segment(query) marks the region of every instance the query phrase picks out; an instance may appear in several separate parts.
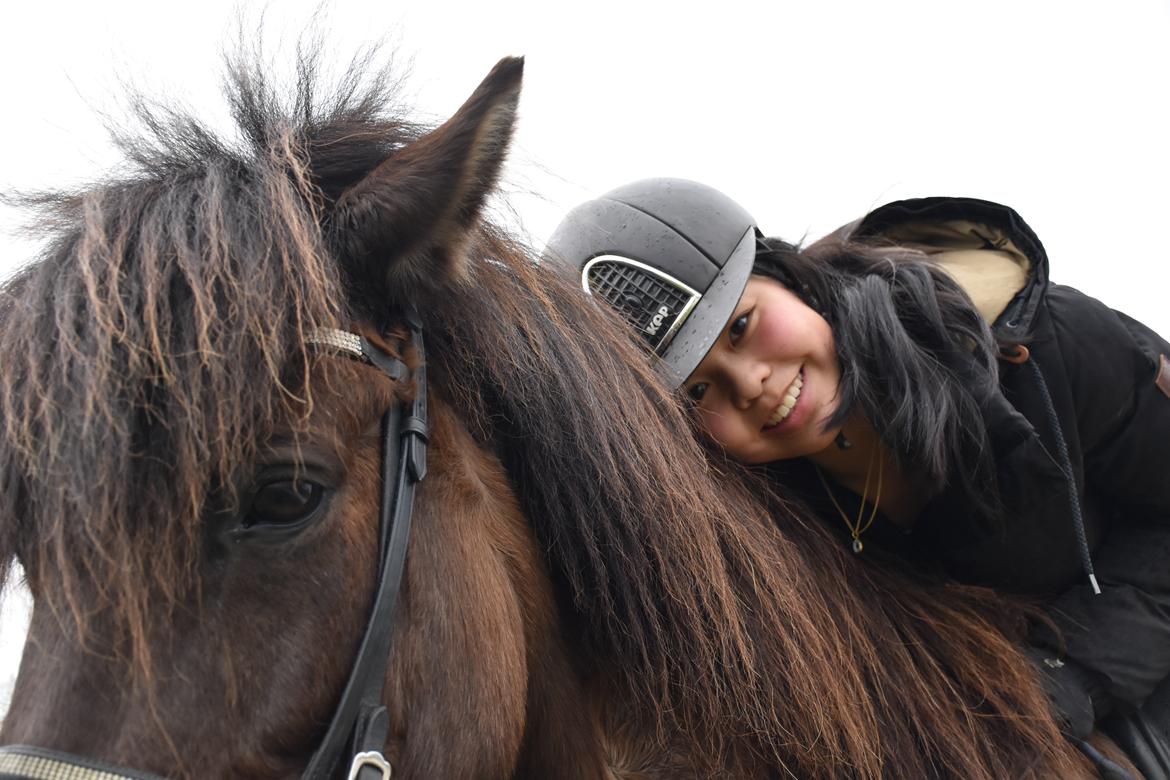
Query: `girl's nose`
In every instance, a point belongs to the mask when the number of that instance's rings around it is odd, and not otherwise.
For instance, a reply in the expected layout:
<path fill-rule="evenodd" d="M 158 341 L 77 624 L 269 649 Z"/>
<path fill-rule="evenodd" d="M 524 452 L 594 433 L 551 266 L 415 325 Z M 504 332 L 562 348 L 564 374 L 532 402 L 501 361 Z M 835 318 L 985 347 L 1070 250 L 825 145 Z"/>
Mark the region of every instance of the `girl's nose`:
<path fill-rule="evenodd" d="M 764 384 L 770 373 L 770 369 L 766 363 L 745 357 L 729 368 L 733 402 L 736 408 L 742 411 L 748 409 L 752 404 L 763 392 Z"/>

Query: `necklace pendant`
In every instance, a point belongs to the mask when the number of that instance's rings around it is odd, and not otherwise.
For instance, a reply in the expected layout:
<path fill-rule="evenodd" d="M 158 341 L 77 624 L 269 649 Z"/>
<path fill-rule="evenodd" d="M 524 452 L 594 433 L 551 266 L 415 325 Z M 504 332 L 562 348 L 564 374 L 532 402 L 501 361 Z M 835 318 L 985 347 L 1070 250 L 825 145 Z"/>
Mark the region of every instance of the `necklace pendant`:
<path fill-rule="evenodd" d="M 860 554 L 863 550 L 863 544 L 859 538 L 854 538 L 851 547 L 854 554 Z"/>

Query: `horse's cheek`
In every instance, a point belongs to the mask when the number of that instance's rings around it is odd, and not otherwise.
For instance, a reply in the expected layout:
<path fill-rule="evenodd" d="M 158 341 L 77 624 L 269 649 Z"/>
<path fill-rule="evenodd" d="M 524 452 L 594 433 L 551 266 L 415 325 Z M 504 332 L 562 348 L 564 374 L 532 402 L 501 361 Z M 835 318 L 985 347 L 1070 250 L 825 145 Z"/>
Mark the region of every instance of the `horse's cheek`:
<path fill-rule="evenodd" d="M 413 537 L 408 558 L 406 591 L 390 673 L 394 727 L 400 751 L 399 763 L 404 775 L 439 778 L 507 778 L 513 774 L 523 739 L 527 691 L 525 634 L 521 610 L 504 561 L 491 537 L 489 516 L 499 511 L 498 502 L 487 501 L 458 468 L 448 468 L 442 453 L 441 425 L 432 434 L 432 469 L 418 496 Z"/>

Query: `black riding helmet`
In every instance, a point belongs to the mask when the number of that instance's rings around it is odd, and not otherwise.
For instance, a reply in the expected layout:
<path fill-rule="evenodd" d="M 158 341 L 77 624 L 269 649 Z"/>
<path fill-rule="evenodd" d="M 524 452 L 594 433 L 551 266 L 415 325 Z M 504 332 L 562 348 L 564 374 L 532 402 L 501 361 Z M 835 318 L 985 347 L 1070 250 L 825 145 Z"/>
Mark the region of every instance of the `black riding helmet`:
<path fill-rule="evenodd" d="M 679 387 L 705 357 L 734 312 L 752 269 L 759 232 L 752 217 L 731 199 L 711 187 L 687 180 L 659 178 L 638 181 L 618 188 L 574 208 L 557 227 L 547 245 L 545 258 L 575 268 L 585 290 L 614 306 L 660 356 L 666 377 L 673 388 Z"/>

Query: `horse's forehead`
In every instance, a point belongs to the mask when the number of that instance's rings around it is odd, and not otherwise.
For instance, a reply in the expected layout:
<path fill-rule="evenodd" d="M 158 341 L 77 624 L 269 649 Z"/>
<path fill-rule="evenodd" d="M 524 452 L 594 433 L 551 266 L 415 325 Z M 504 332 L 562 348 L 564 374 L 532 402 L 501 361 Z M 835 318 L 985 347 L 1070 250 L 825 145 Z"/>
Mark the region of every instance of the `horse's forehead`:
<path fill-rule="evenodd" d="M 393 380 L 377 367 L 363 362 L 342 351 L 327 348 L 310 350 L 310 388 L 312 395 L 308 419 L 310 430 L 335 432 L 337 436 L 359 435 L 375 418 L 392 405 L 412 398 L 417 386 L 407 377 Z M 405 366 L 409 370 L 415 362 L 408 351 L 400 348 L 389 339 L 381 337 L 380 342 L 386 344 L 387 354 L 398 360 L 401 352 L 406 352 Z M 370 334 L 369 339 L 379 338 Z"/>

